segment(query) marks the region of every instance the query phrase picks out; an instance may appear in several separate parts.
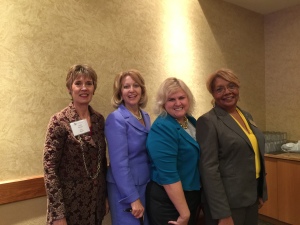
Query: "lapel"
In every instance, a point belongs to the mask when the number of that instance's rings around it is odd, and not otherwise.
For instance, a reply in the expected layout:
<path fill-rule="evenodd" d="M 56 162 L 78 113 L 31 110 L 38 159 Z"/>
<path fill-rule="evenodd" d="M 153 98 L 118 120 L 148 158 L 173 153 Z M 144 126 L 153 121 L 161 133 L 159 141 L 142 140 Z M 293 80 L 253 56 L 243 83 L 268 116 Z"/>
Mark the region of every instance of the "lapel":
<path fill-rule="evenodd" d="M 66 111 L 66 116 L 69 121 L 69 123 L 77 121 L 81 119 L 75 108 L 73 103 L 71 102 L 68 107 Z M 84 142 L 88 143 L 93 146 L 96 147 L 96 144 L 94 140 L 91 135 L 87 133 L 79 135 Z M 93 130 L 98 129 L 95 127 L 93 127 L 97 124 L 97 118 L 91 106 L 87 106 L 89 107 L 91 123 L 94 125 L 92 128 Z M 71 128 L 69 124 L 69 126 L 70 131 L 73 135 L 73 133 Z M 77 139 L 74 135 L 73 136 L 78 142 L 78 137 Z M 95 132 L 92 133 L 95 134 Z"/>
<path fill-rule="evenodd" d="M 141 110 L 141 112 L 143 116 L 145 124 L 145 126 L 142 125 L 132 114 L 122 103 L 118 108 L 118 110 L 120 113 L 129 124 L 139 130 L 143 132 L 148 133 L 149 130 L 151 125 L 150 126 L 150 121 L 148 113 L 144 112 L 146 111 Z"/>
<path fill-rule="evenodd" d="M 264 138 L 258 138 L 261 137 L 263 135 L 253 120 L 251 115 L 248 115 L 250 114 L 246 112 L 239 108 L 241 112 L 242 112 L 246 119 L 252 131 L 256 137 L 259 149 L 260 152 L 263 157 L 263 153 L 264 154 L 262 150 L 266 147 L 265 146 Z"/>
<path fill-rule="evenodd" d="M 173 117 L 168 114 L 167 115 L 166 119 L 172 123 L 174 124 L 180 135 L 183 138 L 190 143 L 195 146 L 198 150 L 199 152 L 199 145 L 196 140 L 193 139 L 180 125 Z M 196 120 L 191 116 L 187 116 L 188 120 L 195 126 Z"/>
<path fill-rule="evenodd" d="M 213 110 L 214 110 L 216 115 L 227 127 L 233 131 L 244 140 L 245 140 L 251 149 L 252 149 L 252 146 L 250 141 L 244 132 L 241 128 L 230 115 L 230 114 L 218 106 L 216 105 Z M 242 110 L 241 110 L 249 124 L 250 124 L 247 117 Z"/>
<path fill-rule="evenodd" d="M 142 110 L 141 111 L 141 112 L 143 116 L 145 124 L 145 128 L 147 131 L 148 132 L 150 130 L 151 126 L 150 117 L 148 113 Z"/>

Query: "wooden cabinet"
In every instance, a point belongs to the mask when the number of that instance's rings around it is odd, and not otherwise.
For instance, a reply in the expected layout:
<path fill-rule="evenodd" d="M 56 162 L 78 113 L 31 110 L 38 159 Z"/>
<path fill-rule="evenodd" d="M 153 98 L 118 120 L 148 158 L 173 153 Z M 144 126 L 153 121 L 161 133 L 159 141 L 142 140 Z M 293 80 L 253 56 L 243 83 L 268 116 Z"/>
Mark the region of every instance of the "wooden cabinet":
<path fill-rule="evenodd" d="M 291 153 L 286 153 L 279 155 L 274 155 L 266 156 L 265 159 L 267 176 L 266 177 L 267 181 L 268 193 L 268 200 L 260 210 L 259 212 L 260 214 L 274 219 L 288 224 L 296 225 L 300 225 L 300 213 L 299 209 L 300 203 L 300 154 L 296 155 Z"/>
<path fill-rule="evenodd" d="M 277 159 L 269 158 L 265 158 L 265 163 L 267 174 L 266 176 L 268 193 L 268 201 L 264 203 L 263 207 L 259 210 L 259 213 L 266 216 L 276 219 L 278 219 L 278 200 L 277 196 L 278 190 L 277 169 Z"/>
<path fill-rule="evenodd" d="M 300 225 L 300 212 L 299 208 L 300 204 L 300 162 L 284 160 L 278 160 L 277 166 L 278 180 L 278 220 L 295 225 Z"/>

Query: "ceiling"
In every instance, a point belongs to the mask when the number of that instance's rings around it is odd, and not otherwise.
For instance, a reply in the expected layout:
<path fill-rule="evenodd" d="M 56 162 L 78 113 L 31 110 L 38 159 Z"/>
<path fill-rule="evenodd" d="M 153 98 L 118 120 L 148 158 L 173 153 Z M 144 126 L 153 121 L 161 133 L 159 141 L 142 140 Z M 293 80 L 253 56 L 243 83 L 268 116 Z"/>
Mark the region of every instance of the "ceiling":
<path fill-rule="evenodd" d="M 300 0 L 223 0 L 230 3 L 235 4 L 242 7 L 258 13 L 266 15 L 267 14 L 277 11 L 293 6 L 300 5 Z"/>

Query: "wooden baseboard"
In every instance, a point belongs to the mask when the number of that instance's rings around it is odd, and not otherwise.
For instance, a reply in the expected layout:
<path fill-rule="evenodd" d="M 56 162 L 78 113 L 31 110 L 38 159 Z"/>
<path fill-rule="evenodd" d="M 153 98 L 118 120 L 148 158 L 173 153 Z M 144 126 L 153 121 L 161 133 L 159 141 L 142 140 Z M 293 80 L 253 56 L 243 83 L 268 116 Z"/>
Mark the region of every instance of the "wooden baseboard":
<path fill-rule="evenodd" d="M 291 225 L 287 223 L 285 223 L 280 221 L 266 216 L 259 214 L 259 219 L 265 222 L 272 223 L 270 224 L 277 225 Z"/>
<path fill-rule="evenodd" d="M 0 182 L 0 205 L 15 202 L 34 198 L 44 196 L 46 195 L 43 176 L 37 176 L 33 177 L 16 180 Z"/>

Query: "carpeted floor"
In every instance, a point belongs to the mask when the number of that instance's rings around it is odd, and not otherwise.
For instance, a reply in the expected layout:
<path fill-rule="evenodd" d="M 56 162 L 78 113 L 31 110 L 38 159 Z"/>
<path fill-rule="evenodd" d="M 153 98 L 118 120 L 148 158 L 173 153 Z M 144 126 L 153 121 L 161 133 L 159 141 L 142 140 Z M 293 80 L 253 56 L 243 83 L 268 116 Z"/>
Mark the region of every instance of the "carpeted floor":
<path fill-rule="evenodd" d="M 270 223 L 266 222 L 259 220 L 259 221 L 258 225 L 273 225 Z"/>
<path fill-rule="evenodd" d="M 110 214 L 106 215 L 102 224 L 103 225 L 111 225 Z M 258 225 L 273 225 L 273 224 L 259 220 L 259 221 Z"/>

